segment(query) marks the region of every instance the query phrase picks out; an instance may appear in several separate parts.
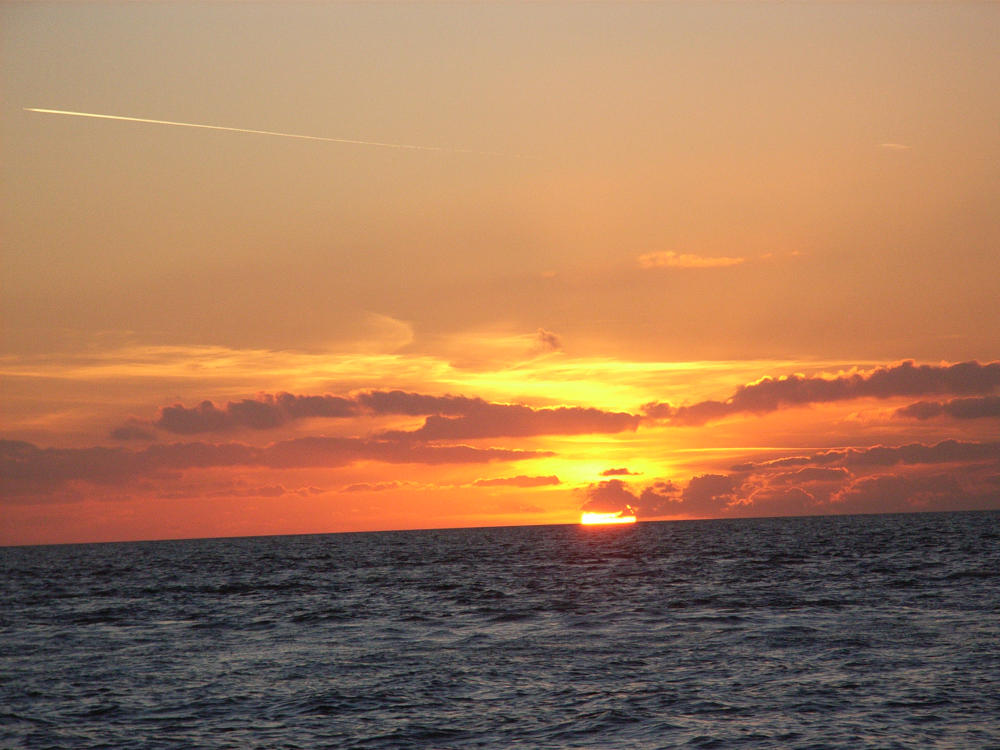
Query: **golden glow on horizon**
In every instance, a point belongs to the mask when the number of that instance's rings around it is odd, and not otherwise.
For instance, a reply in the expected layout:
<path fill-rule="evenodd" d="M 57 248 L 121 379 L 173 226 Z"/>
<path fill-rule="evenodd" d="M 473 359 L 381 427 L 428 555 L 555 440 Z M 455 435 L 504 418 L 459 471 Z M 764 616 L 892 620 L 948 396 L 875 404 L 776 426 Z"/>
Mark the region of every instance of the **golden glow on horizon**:
<path fill-rule="evenodd" d="M 623 512 L 611 513 L 583 512 L 580 519 L 580 525 L 626 524 L 635 523 L 637 519 L 635 515 L 623 515 Z"/>

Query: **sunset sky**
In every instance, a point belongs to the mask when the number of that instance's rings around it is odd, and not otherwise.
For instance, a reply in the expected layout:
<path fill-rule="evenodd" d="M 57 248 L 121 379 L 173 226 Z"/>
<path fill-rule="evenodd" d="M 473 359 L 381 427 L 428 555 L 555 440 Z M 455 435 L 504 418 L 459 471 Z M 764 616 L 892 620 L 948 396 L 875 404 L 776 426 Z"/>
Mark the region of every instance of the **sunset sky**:
<path fill-rule="evenodd" d="M 582 510 L 636 509 L 640 520 L 1000 508 L 1000 4 L 994 3 L 688 3 L 216 3 L 6 3 L 0 6 L 2 221 L 0 400 L 0 544 L 18 544 L 576 522 Z M 33 108 L 163 121 L 171 124 L 84 117 Z"/>

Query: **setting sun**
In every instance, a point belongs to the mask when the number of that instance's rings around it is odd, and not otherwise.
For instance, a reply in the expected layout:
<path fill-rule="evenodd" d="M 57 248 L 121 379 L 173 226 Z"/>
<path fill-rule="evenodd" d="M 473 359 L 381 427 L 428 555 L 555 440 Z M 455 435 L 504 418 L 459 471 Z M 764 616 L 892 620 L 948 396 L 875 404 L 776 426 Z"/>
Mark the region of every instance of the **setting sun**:
<path fill-rule="evenodd" d="M 635 515 L 625 515 L 624 512 L 610 513 L 588 512 L 582 512 L 580 522 L 583 525 L 625 524 L 635 523 L 637 519 Z"/>

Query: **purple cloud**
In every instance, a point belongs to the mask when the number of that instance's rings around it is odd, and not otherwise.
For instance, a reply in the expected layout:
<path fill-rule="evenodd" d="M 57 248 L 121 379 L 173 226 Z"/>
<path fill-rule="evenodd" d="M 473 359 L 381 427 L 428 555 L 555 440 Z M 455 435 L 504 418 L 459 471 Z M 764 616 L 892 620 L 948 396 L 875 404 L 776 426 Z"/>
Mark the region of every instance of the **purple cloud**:
<path fill-rule="evenodd" d="M 959 419 L 971 419 L 994 418 L 1000 417 L 1000 397 L 996 396 L 958 398 L 943 402 L 931 401 L 921 401 L 899 409 L 895 412 L 897 416 L 925 420 L 943 416 Z"/>
<path fill-rule="evenodd" d="M 857 373 L 833 378 L 811 377 L 796 375 L 778 378 L 766 377 L 757 382 L 741 386 L 725 401 L 708 400 L 685 406 L 673 406 L 668 403 L 654 402 L 643 405 L 643 410 L 649 418 L 669 420 L 672 424 L 695 426 L 718 420 L 737 413 L 768 413 L 787 407 L 864 398 L 886 398 L 932 394 L 990 394 L 1000 386 L 1000 362 L 981 364 L 975 361 L 946 365 L 917 365 L 910 360 L 897 365 L 877 368 L 867 373 Z"/>

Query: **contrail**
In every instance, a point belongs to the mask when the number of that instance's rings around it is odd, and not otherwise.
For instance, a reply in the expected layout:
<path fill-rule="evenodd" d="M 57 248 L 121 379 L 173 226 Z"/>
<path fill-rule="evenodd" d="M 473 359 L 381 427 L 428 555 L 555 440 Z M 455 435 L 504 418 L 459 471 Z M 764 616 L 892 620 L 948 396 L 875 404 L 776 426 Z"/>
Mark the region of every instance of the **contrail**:
<path fill-rule="evenodd" d="M 182 122 L 114 115 L 50 109 L 24 107 L 24 111 L 49 114 L 172 126 L 242 133 L 335 143 L 395 149 L 473 154 L 478 155 L 521 158 L 520 156 L 496 152 L 457 148 L 382 142 L 317 136 L 214 125 Z"/>

